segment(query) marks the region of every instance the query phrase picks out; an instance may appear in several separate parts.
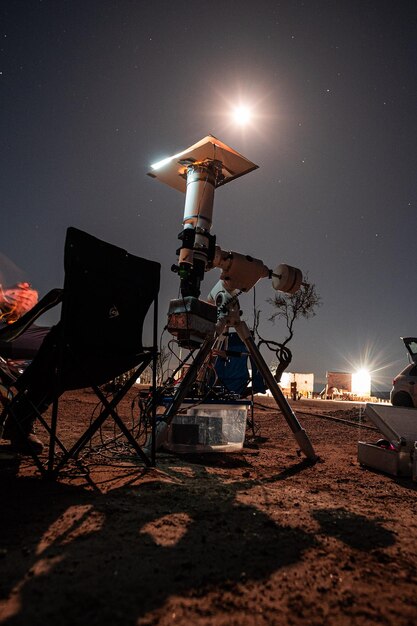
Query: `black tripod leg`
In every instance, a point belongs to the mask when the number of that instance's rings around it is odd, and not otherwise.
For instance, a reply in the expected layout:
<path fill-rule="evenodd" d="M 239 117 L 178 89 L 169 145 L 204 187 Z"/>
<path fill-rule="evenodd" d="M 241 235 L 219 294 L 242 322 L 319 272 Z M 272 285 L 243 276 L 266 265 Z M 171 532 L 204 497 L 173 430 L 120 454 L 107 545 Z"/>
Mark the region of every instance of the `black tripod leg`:
<path fill-rule="evenodd" d="M 308 459 L 315 461 L 317 457 L 307 434 L 300 424 L 297 418 L 291 408 L 277 382 L 273 376 L 261 354 L 245 322 L 241 321 L 234 326 L 240 338 L 245 344 L 257 367 L 263 376 L 265 381 L 290 428 L 296 440 L 302 451 Z"/>
<path fill-rule="evenodd" d="M 195 380 L 199 371 L 211 350 L 213 343 L 213 338 L 209 337 L 204 342 L 198 352 L 194 360 L 187 371 L 177 390 L 174 395 L 172 402 L 168 408 L 164 415 L 164 421 L 169 425 L 179 408 L 189 389 Z"/>
<path fill-rule="evenodd" d="M 208 337 L 202 345 L 175 393 L 171 403 L 163 416 L 163 420 L 157 423 L 154 432 L 155 434 L 150 436 L 144 447 L 144 451 L 149 454 L 153 447 L 157 450 L 165 441 L 168 427 L 179 408 L 188 391 L 195 380 L 199 371 L 208 355 L 212 347 L 214 341 L 213 337 Z M 155 436 L 155 442 L 153 439 Z"/>

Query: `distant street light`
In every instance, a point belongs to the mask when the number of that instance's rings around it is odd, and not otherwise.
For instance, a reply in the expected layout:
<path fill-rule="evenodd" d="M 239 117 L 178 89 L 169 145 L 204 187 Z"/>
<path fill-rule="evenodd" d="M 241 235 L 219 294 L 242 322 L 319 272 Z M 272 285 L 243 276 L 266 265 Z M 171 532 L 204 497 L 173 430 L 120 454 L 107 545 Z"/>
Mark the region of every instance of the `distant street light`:
<path fill-rule="evenodd" d="M 362 369 L 352 374 L 352 394 L 359 396 L 370 396 L 371 392 L 371 378 L 370 373 L 367 369 Z"/>

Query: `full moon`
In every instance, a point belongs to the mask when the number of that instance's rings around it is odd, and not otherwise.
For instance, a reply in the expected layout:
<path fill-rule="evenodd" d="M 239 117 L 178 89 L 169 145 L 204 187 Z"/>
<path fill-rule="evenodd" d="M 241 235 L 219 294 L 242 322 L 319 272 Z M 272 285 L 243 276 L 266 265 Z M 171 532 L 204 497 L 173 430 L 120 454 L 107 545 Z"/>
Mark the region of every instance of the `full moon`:
<path fill-rule="evenodd" d="M 234 108 L 232 114 L 234 122 L 242 126 L 247 124 L 251 121 L 252 115 L 251 110 L 246 106 L 242 105 Z"/>

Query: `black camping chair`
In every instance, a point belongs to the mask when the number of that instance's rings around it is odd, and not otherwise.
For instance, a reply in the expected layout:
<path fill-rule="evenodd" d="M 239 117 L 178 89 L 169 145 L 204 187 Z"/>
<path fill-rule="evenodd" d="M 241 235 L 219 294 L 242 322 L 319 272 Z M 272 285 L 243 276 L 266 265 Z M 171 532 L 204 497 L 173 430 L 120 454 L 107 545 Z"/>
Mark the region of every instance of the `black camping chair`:
<path fill-rule="evenodd" d="M 128 254 L 125 250 L 100 240 L 71 226 L 67 231 L 64 256 L 65 278 L 63 290 L 53 290 L 33 309 L 16 322 L 0 332 L 0 340 L 10 341 L 19 335 L 43 312 L 61 300 L 62 304 L 60 321 L 47 335 L 33 361 L 12 385 L 19 391 L 7 404 L 0 419 L 0 425 L 7 416 L 18 424 L 19 412 L 24 407 L 33 412 L 49 432 L 49 455 L 46 467 L 34 450 L 31 454 L 42 475 L 56 476 L 69 459 L 76 457 L 108 418 L 112 417 L 126 438 L 146 465 L 155 465 L 155 446 L 147 455 L 117 413 L 117 406 L 147 366 L 152 363 L 152 398 L 156 396 L 157 326 L 157 302 L 160 280 L 160 264 Z M 91 387 L 103 405 L 103 409 L 69 451 L 57 436 L 58 400 L 63 391 Z M 153 302 L 153 345 L 146 349 L 142 344 L 143 323 Z M 126 373 L 130 373 L 109 402 L 99 387 Z M 52 415 L 50 427 L 41 415 L 43 408 L 52 403 Z M 60 446 L 63 456 L 55 463 L 55 445 Z M 155 428 L 155 405 L 152 409 L 152 428 Z"/>

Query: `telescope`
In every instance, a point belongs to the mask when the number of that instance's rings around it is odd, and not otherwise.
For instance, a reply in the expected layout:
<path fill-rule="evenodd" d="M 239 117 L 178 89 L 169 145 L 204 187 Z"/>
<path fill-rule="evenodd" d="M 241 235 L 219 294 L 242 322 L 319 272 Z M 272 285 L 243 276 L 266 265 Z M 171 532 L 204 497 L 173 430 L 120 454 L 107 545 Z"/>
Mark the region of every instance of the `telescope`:
<path fill-rule="evenodd" d="M 303 275 L 299 269 L 282 263 L 273 270 L 268 268 L 263 261 L 234 251 L 222 250 L 216 243 L 216 237 L 211 232 L 215 189 L 258 168 L 258 166 L 212 135 L 208 135 L 194 145 L 179 153 L 153 164 L 150 176 L 186 194 L 182 229 L 178 236 L 181 244 L 177 252 L 179 261 L 170 268 L 179 275 L 181 299 L 171 300 L 168 315 L 168 329 L 176 338 L 181 347 L 192 349 L 201 345 L 208 333 L 213 332 L 217 317 L 214 300 L 200 300 L 201 284 L 206 272 L 214 268 L 221 269 L 220 279 L 222 289 L 230 294 L 236 291 L 246 293 L 262 278 L 272 279 L 272 288 L 287 293 L 295 293 L 301 285 Z"/>
<path fill-rule="evenodd" d="M 180 346 L 192 350 L 199 350 L 177 390 L 158 427 L 156 447 L 164 441 L 167 429 L 213 347 L 213 342 L 233 326 L 263 377 L 303 453 L 311 460 L 316 460 L 314 449 L 306 433 L 302 428 L 261 354 L 246 323 L 242 320 L 238 299 L 239 294 L 247 292 L 262 278 L 271 279 L 273 288 L 285 293 L 296 293 L 302 284 L 303 277 L 299 269 L 283 263 L 272 270 L 261 260 L 237 252 L 224 250 L 216 244 L 216 238 L 211 232 L 215 189 L 255 170 L 258 166 L 212 135 L 208 135 L 188 148 L 151 166 L 150 176 L 185 194 L 185 204 L 182 227 L 178 237 L 181 243 L 177 251 L 178 259 L 171 269 L 179 275 L 181 297 L 170 302 L 168 313 L 168 329 Z M 220 279 L 205 300 L 200 298 L 202 282 L 206 273 L 215 268 L 221 269 Z"/>

